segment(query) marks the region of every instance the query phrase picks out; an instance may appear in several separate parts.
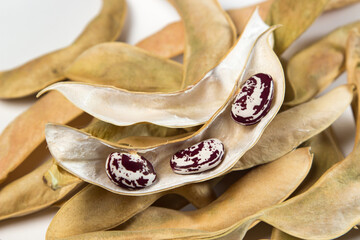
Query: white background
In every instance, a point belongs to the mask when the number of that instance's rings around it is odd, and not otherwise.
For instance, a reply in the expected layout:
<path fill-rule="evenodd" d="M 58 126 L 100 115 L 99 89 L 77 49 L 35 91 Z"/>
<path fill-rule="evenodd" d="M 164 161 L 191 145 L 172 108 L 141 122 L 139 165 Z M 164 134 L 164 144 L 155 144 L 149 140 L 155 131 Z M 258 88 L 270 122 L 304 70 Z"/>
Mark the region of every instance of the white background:
<path fill-rule="evenodd" d="M 77 37 L 86 25 L 98 12 L 101 6 L 101 0 L 57 0 L 15 0 L 9 1 L 1 0 L 0 5 L 0 71 L 11 69 L 45 53 L 67 46 Z M 133 44 L 170 23 L 179 19 L 178 13 L 164 0 L 128 0 L 128 13 L 125 30 L 120 40 Z M 44 239 L 46 229 L 56 211 L 54 207 L 28 216 L 7 220 L 0 222 L 0 240 L 39 239 Z M 320 17 L 306 33 L 285 53 L 287 57 L 337 27 L 360 19 L 360 3 L 337 11 L 327 13 Z M 0 132 L 4 129 L 13 119 L 24 111 L 35 102 L 35 96 L 14 100 L 0 100 Z M 354 125 L 349 108 L 345 113 L 335 124 L 336 135 L 346 156 L 351 150 L 354 136 Z M 261 224 L 249 232 L 246 239 L 268 238 L 271 227 Z M 242 0 L 220 0 L 220 4 L 226 9 L 245 6 L 260 1 Z M 360 239 L 360 231 L 353 230 L 342 239 Z M 346 74 L 343 74 L 333 86 L 346 83 Z"/>

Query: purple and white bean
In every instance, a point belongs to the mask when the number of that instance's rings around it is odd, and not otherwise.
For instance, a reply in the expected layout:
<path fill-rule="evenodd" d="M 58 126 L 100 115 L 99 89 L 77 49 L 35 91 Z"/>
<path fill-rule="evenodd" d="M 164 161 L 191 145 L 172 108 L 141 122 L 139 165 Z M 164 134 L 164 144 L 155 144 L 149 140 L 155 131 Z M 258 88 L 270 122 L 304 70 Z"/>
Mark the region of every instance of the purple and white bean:
<path fill-rule="evenodd" d="M 154 183 L 157 177 L 154 169 L 151 163 L 143 157 L 136 154 L 114 152 L 109 155 L 106 161 L 106 172 L 111 181 L 115 184 L 121 187 L 129 189 L 138 189 L 142 188 L 147 187 Z"/>
<path fill-rule="evenodd" d="M 202 172 L 206 171 L 215 167 L 220 164 L 221 161 L 224 154 L 224 146 L 220 140 L 216 139 L 208 139 L 183 150 L 179 151 L 175 154 L 173 156 L 170 162 L 170 166 L 175 173 L 182 174 L 190 174 Z"/>
<path fill-rule="evenodd" d="M 237 95 L 232 105 L 231 115 L 234 120 L 240 124 L 245 125 L 252 125 L 257 123 L 269 112 L 274 92 L 274 85 L 272 77 L 270 75 L 259 73 L 254 75 L 245 82 L 240 91 Z"/>

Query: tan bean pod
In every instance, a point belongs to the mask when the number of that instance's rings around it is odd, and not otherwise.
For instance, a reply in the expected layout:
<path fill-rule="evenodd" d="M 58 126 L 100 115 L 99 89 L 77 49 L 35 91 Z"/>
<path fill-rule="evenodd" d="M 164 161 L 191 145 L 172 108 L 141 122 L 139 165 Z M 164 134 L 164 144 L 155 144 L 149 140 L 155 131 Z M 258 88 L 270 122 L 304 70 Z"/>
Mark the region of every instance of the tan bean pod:
<path fill-rule="evenodd" d="M 301 182 L 305 177 L 311 166 L 312 156 L 307 148 L 295 150 L 295 151 L 271 163 L 264 165 L 252 170 L 238 180 L 223 194 L 216 200 L 207 206 L 197 210 L 188 212 L 182 212 L 169 209 L 155 207 L 151 207 L 136 216 L 126 223 L 117 228 L 123 231 L 107 231 L 76 235 L 77 239 L 95 239 L 100 236 L 103 239 L 126 239 L 128 236 L 136 233 L 138 238 L 149 236 L 148 234 L 156 229 L 164 234 L 164 238 L 183 238 L 187 239 L 196 238 L 204 238 L 215 235 L 216 231 L 230 226 L 238 220 L 250 215 L 275 203 L 283 201 Z M 48 235 L 49 239 L 56 237 Z M 214 217 L 215 221 L 211 221 Z"/>
<path fill-rule="evenodd" d="M 354 28 L 360 28 L 360 22 L 355 22 L 339 28 L 335 30 L 323 38 L 304 49 L 299 52 L 290 59 L 287 65 L 286 73 L 288 82 L 285 100 L 285 105 L 290 106 L 294 106 L 304 102 L 308 101 L 321 92 L 333 82 L 345 69 L 345 64 L 344 66 L 346 44 L 350 31 Z"/>

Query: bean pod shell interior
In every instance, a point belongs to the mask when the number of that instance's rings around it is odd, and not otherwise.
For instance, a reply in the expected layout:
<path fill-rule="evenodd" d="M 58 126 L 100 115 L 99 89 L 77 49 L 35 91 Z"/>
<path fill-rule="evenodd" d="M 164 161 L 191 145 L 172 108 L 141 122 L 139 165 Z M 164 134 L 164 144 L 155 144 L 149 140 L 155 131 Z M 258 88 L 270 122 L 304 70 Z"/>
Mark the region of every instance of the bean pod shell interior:
<path fill-rule="evenodd" d="M 174 188 L 191 183 L 204 181 L 224 174 L 230 170 L 241 156 L 255 144 L 267 126 L 277 113 L 282 103 L 284 95 L 284 74 L 280 63 L 269 44 L 269 39 L 274 28 L 271 28 L 259 38 L 248 61 L 247 66 L 240 79 L 233 88 L 232 93 L 222 106 L 205 125 L 193 134 L 184 138 L 175 140 L 156 146 L 148 148 L 130 148 L 110 143 L 93 137 L 77 130 L 61 125 L 48 124 L 46 128 L 46 136 L 48 147 L 60 166 L 83 180 L 120 194 L 131 195 L 140 195 L 149 194 Z M 271 75 L 274 79 L 275 95 L 270 111 L 258 124 L 250 127 L 239 125 L 230 118 L 231 104 L 241 83 L 253 75 L 260 72 Z M 158 177 L 158 181 L 149 187 L 135 191 L 124 190 L 114 185 L 107 177 L 104 168 L 106 157 L 113 151 L 134 151 L 151 162 L 156 170 Z M 176 152 L 197 143 L 210 138 L 217 138 L 223 143 L 226 150 L 222 163 L 215 168 L 199 174 L 189 175 L 179 175 L 174 173 L 169 165 L 169 161 Z M 238 49 L 236 45 L 221 64 L 238 60 Z"/>
<path fill-rule="evenodd" d="M 257 39 L 269 28 L 261 19 L 257 12 L 254 12 L 248 23 L 246 28 L 236 44 L 217 66 L 205 74 L 203 78 L 194 85 L 187 88 L 181 91 L 170 93 L 154 93 L 132 92 L 112 87 L 99 85 L 78 83 L 74 82 L 65 82 L 52 85 L 40 92 L 40 94 L 51 90 L 55 90 L 60 92 L 76 106 L 93 116 L 99 119 L 119 126 L 130 125 L 139 122 L 149 122 L 158 125 L 169 127 L 186 127 L 198 125 L 206 122 L 224 103 L 232 92 L 235 85 L 244 72 L 250 54 Z"/>

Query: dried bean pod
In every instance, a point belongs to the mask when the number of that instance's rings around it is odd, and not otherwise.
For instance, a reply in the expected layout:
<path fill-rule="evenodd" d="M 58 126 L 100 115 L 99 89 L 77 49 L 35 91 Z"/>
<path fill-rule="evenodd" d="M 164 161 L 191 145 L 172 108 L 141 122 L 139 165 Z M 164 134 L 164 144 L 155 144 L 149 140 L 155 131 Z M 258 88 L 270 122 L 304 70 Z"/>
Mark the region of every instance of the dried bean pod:
<path fill-rule="evenodd" d="M 310 171 L 306 178 L 293 194 L 293 196 L 299 195 L 307 190 L 329 169 L 333 166 L 340 161 L 344 159 L 344 157 L 337 143 L 333 132 L 330 126 L 329 128 L 307 141 L 305 144 L 306 145 L 311 147 L 311 151 L 314 155 L 312 166 Z M 293 237 L 283 232 L 278 229 L 274 228 L 271 236 L 271 240 L 298 240 L 298 238 Z"/>
<path fill-rule="evenodd" d="M 328 1 L 329 0 L 320 0 L 316 1 L 308 0 L 301 1 L 283 0 L 275 0 L 271 6 L 267 16 L 267 23 L 272 25 L 279 24 L 283 25 L 284 27 L 275 32 L 274 35 L 275 43 L 274 50 L 279 56 L 310 26 L 323 11 Z"/>
<path fill-rule="evenodd" d="M 185 39 L 184 27 L 181 21 L 177 21 L 169 24 L 159 31 L 149 36 L 136 44 L 137 46 L 155 54 L 160 55 L 164 57 L 171 58 L 184 53 Z M 251 14 L 257 7 L 259 10 L 259 14 L 263 20 L 268 19 L 268 18 L 273 0 L 268 0 L 241 8 L 229 9 L 227 11 L 237 30 L 238 34 L 242 33 Z M 360 0 L 330 0 L 326 5 L 324 10 L 327 11 L 347 6 Z M 295 31 L 300 34 L 307 29 L 307 25 L 298 24 L 295 28 L 289 28 L 288 31 Z M 306 15 L 297 16 L 289 13 L 289 17 L 296 20 L 308 18 L 308 16 Z M 289 44 L 290 44 L 297 38 L 291 37 Z M 306 11 L 299 10 L 298 6 L 296 12 L 303 13 Z M 312 18 L 316 16 L 314 12 L 310 11 L 312 14 Z M 309 6 L 302 5 L 303 9 Z M 293 1 L 289 3 L 294 3 Z M 274 13 L 279 13 L 275 11 Z M 288 21 L 286 20 L 282 22 Z"/>
<path fill-rule="evenodd" d="M 34 151 L 45 139 L 44 131 L 46 122 L 54 122 L 62 124 L 67 124 L 81 115 L 82 111 L 73 105 L 60 94 L 55 94 L 51 93 L 41 98 L 26 111 L 21 114 L 8 125 L 3 131 L 0 136 L 0 144 L 1 148 L 0 155 L 0 183 L 6 179 L 9 173 L 15 170 Z"/>
<path fill-rule="evenodd" d="M 250 19 L 246 28 L 236 44 L 218 65 L 204 75 L 200 81 L 186 89 L 180 91 L 169 93 L 155 93 L 133 92 L 111 87 L 106 87 L 99 85 L 75 83 L 58 83 L 47 88 L 40 92 L 39 95 L 50 90 L 56 90 L 60 92 L 76 106 L 93 116 L 101 120 L 120 126 L 130 125 L 139 122 L 149 122 L 154 124 L 173 128 L 194 126 L 199 125 L 205 122 L 221 107 L 233 90 L 234 86 L 242 75 L 251 52 L 257 40 L 269 28 L 255 12 Z M 123 114 L 125 112 L 130 114 Z"/>
<path fill-rule="evenodd" d="M 234 120 L 240 124 L 245 125 L 252 125 L 257 123 L 269 112 L 271 104 L 273 98 L 274 88 L 274 84 L 271 76 L 263 73 L 258 73 L 250 78 L 245 82 L 232 105 L 231 115 Z"/>
<path fill-rule="evenodd" d="M 247 152 L 244 155 L 234 166 L 233 170 L 239 170 L 246 169 L 275 160 L 297 147 L 302 143 L 326 129 L 344 112 L 352 101 L 354 85 L 344 85 L 338 87 L 321 97 L 279 113 L 271 123 L 265 130 L 261 138 L 256 145 Z"/>
<path fill-rule="evenodd" d="M 60 189 L 54 190 L 47 186 L 43 181 L 43 175 L 52 164 L 52 160 L 49 159 L 36 169 L 16 180 L 4 186 L 0 190 L 0 221 L 6 219 L 26 215 L 38 211 L 47 207 L 62 199 L 70 194 L 84 183 L 81 181 L 70 184 Z"/>
<path fill-rule="evenodd" d="M 205 236 L 231 226 L 241 220 L 261 210 L 284 200 L 300 184 L 307 174 L 310 169 L 312 161 L 312 155 L 309 148 L 302 148 L 294 151 L 273 162 L 251 170 L 245 175 L 231 185 L 226 192 L 210 204 L 203 208 L 197 210 L 185 212 L 156 207 L 151 207 L 140 213 L 130 220 L 116 229 L 125 231 L 140 231 L 154 229 L 166 229 L 170 228 L 175 229 L 190 229 L 205 231 L 201 239 L 210 239 Z M 209 219 L 217 219 L 213 222 Z M 227 238 L 230 239 L 241 239 L 239 238 Z M 121 231 L 117 233 L 121 236 Z"/>
<path fill-rule="evenodd" d="M 174 172 L 180 174 L 189 174 L 202 172 L 213 168 L 220 164 L 221 161 L 224 154 L 224 146 L 220 140 L 216 139 L 208 139 L 192 146 L 188 148 L 181 150 L 174 154 L 170 162 L 170 165 Z"/>
<path fill-rule="evenodd" d="M 360 145 L 357 145 L 353 151 L 343 160 L 336 164 L 323 174 L 315 184 L 305 192 L 282 203 L 275 205 L 233 225 L 225 231 L 215 233 L 225 235 L 232 231 L 238 236 L 243 236 L 247 230 L 244 226 L 248 225 L 248 221 L 261 220 L 271 225 L 292 236 L 303 239 L 333 239 L 341 236 L 354 227 L 360 220 L 359 198 L 360 181 L 359 177 L 360 173 L 359 163 Z M 206 236 L 209 238 L 214 236 Z"/>
<path fill-rule="evenodd" d="M 217 199 L 208 205 L 198 210 L 185 212 L 156 207 L 151 207 L 141 212 L 137 212 L 136 216 L 126 222 L 130 215 L 134 216 L 134 210 L 146 204 L 159 193 L 141 197 L 115 196 L 111 198 L 107 197 L 113 193 L 91 186 L 87 187 L 64 205 L 55 216 L 49 227 L 46 239 L 88 239 L 90 232 L 96 232 L 96 238 L 89 239 L 126 239 L 124 234 L 130 231 L 136 231 L 140 233 L 152 229 L 170 229 L 175 231 L 181 229 L 191 228 L 202 236 L 209 234 L 213 235 L 217 230 L 222 229 L 262 209 L 275 204 L 285 199 L 303 180 L 310 168 L 312 157 L 307 147 L 296 150 L 273 162 L 253 169 L 230 186 L 228 190 Z M 112 230 L 102 232 L 115 234 L 111 237 L 101 238 L 98 231 L 109 229 L 121 223 L 126 223 L 116 229 L 127 230 L 123 231 Z M 179 190 L 193 194 L 190 187 L 196 185 L 190 185 L 174 190 L 181 194 Z M 178 235 L 172 237 L 168 235 L 163 239 L 173 239 L 179 237 Z M 194 234 L 190 234 L 186 239 L 193 239 Z M 139 239 L 143 239 L 144 235 L 139 235 Z M 216 219 L 216 221 L 209 221 L 209 219 Z M 153 234 L 149 239 L 154 239 Z M 90 195 L 90 189 L 93 194 Z"/>
<path fill-rule="evenodd" d="M 111 181 L 115 184 L 121 187 L 129 189 L 138 189 L 146 187 L 152 185 L 156 180 L 156 174 L 154 169 L 151 163 L 143 157 L 136 154 L 122 153 L 114 152 L 109 155 L 106 161 L 106 172 Z"/>
<path fill-rule="evenodd" d="M 360 27 L 360 21 L 359 21 L 340 27 L 336 29 L 323 38 L 297 53 L 287 63 L 286 73 L 288 82 L 286 91 L 285 104 L 287 106 L 295 106 L 301 103 L 308 101 L 324 90 L 344 71 L 345 67 L 344 63 L 346 43 L 350 32 L 352 29 Z"/>
<path fill-rule="evenodd" d="M 271 33 L 275 28 L 274 26 L 261 36 L 257 41 L 249 58 L 246 69 L 233 87 L 232 93 L 219 110 L 197 131 L 191 135 L 151 147 L 137 148 L 116 145 L 93 137 L 76 130 L 60 125 L 48 124 L 46 128 L 46 137 L 49 149 L 59 165 L 76 176 L 86 181 L 104 188 L 116 193 L 126 195 L 145 195 L 163 191 L 191 183 L 204 181 L 227 173 L 236 163 L 239 158 L 257 142 L 266 127 L 274 117 L 282 104 L 284 93 L 284 77 L 280 62 L 272 50 L 269 42 Z M 276 89 L 273 104 L 268 114 L 255 126 L 251 128 L 239 125 L 230 118 L 231 104 L 240 83 L 259 72 L 270 74 L 273 78 Z M 121 152 L 136 151 L 150 161 L 156 169 L 159 177 L 157 183 L 145 188 L 132 191 L 121 189 L 112 184 L 103 170 L 106 157 L 115 150 Z M 221 140 L 226 148 L 226 154 L 221 164 L 217 167 L 201 174 L 175 175 L 169 165 L 169 159 L 178 151 L 208 138 L 216 138 Z M 243 58 L 238 51 L 239 45 L 236 45 L 221 64 L 225 64 L 231 71 L 238 59 Z M 193 110 L 201 107 L 191 102 L 192 98 L 180 104 L 190 103 Z M 227 71 L 222 73 L 222 77 L 229 76 Z"/>
<path fill-rule="evenodd" d="M 348 83 L 352 83 L 356 85 L 356 94 L 351 105 L 355 120 L 356 124 L 356 131 L 355 142 L 354 146 L 356 146 L 360 139 L 360 113 L 359 109 L 360 103 L 360 88 L 359 90 L 360 84 L 360 35 L 359 28 L 354 28 L 349 34 L 347 41 L 346 50 L 346 63 L 347 79 Z"/>
<path fill-rule="evenodd" d="M 161 197 L 174 193 L 177 196 L 181 196 L 185 198 L 197 208 L 201 208 L 213 202 L 216 198 L 212 189 L 217 182 L 217 178 L 216 180 L 193 184 L 188 185 L 168 191 L 158 193 L 140 197 L 124 196 L 117 195 L 94 185 L 90 185 L 86 187 L 63 205 L 52 220 L 47 230 L 46 239 L 62 239 L 67 237 L 85 233 L 110 229 L 127 221 L 132 217 L 146 209 Z"/>
<path fill-rule="evenodd" d="M 176 9 L 181 17 L 185 31 L 185 49 L 183 58 L 184 62 L 184 72 L 182 88 L 190 86 L 197 83 L 208 71 L 218 64 L 219 60 L 225 56 L 231 47 L 236 41 L 236 30 L 233 23 L 220 5 L 217 0 L 199 0 L 195 1 L 191 0 L 168 0 Z"/>

